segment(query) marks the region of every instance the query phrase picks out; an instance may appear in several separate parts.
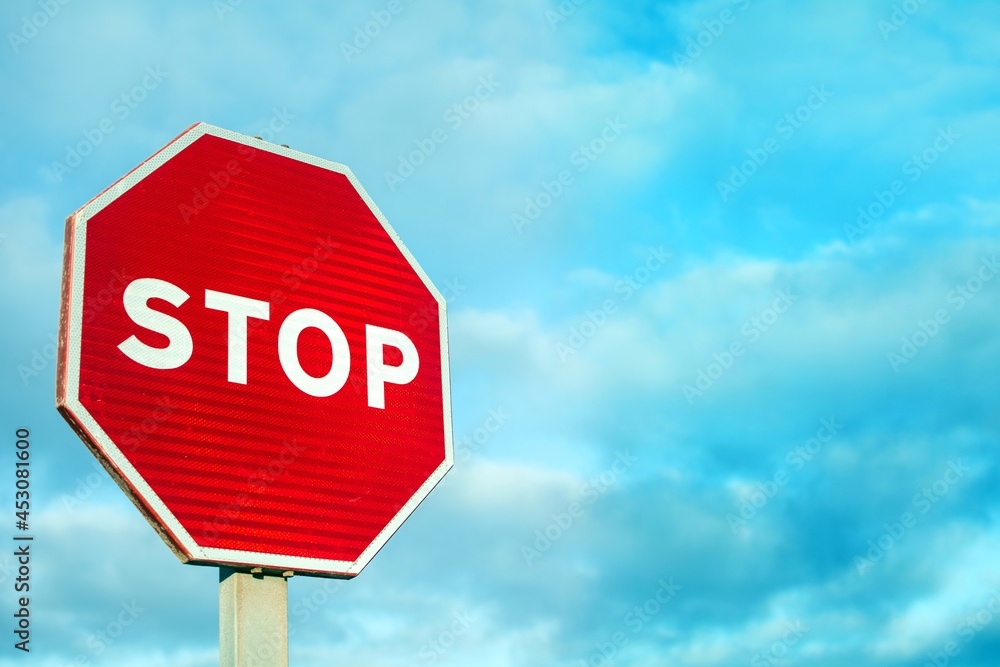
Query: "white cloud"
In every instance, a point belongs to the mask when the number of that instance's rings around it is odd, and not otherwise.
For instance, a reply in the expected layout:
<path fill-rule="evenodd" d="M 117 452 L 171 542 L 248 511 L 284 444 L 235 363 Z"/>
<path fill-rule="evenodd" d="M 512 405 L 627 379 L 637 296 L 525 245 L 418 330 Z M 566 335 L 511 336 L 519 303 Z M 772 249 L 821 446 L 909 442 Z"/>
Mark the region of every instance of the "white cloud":
<path fill-rule="evenodd" d="M 1000 526 L 994 524 L 986 528 L 955 524 L 941 529 L 930 551 L 940 568 L 933 588 L 924 595 L 910 601 L 906 608 L 890 619 L 883 631 L 882 638 L 871 648 L 875 654 L 886 659 L 903 659 L 933 651 L 940 651 L 942 646 L 951 640 L 962 646 L 978 633 L 982 630 L 982 619 L 974 620 L 977 613 L 984 612 L 984 617 L 994 618 L 1000 610 L 1000 567 L 994 558 L 1000 545 Z"/>

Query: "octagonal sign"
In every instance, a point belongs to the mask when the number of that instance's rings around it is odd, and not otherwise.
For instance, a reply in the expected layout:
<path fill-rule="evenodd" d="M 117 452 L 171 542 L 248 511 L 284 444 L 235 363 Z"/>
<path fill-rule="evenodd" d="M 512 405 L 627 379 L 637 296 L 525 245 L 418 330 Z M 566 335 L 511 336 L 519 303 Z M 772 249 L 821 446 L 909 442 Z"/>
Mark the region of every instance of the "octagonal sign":
<path fill-rule="evenodd" d="M 182 561 L 346 577 L 355 576 L 453 465 L 445 302 L 351 172 L 341 165 L 206 124 L 196 124 L 67 219 L 56 406 Z"/>

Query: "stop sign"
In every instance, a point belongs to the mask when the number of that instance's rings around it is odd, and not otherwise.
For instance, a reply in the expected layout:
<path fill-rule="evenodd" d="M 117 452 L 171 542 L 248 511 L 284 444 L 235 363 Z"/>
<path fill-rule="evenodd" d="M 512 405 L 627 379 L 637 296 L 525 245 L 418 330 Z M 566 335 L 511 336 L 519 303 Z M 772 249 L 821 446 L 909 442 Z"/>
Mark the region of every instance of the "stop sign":
<path fill-rule="evenodd" d="M 349 577 L 356 576 L 453 464 L 445 301 L 349 170 L 341 165 L 205 124 L 196 124 L 67 219 L 56 406 L 182 561 Z"/>

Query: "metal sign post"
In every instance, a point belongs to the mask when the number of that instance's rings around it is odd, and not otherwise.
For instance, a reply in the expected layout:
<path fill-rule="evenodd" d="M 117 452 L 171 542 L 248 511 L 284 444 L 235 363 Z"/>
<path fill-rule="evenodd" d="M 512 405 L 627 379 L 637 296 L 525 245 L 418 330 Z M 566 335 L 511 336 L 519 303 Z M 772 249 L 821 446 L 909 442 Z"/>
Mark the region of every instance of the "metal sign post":
<path fill-rule="evenodd" d="M 287 572 L 280 576 L 263 575 L 261 568 L 255 568 L 250 572 L 243 572 L 220 566 L 219 606 L 220 626 L 220 667 L 251 667 L 257 665 L 272 667 L 288 667 L 287 579 L 293 573 Z"/>

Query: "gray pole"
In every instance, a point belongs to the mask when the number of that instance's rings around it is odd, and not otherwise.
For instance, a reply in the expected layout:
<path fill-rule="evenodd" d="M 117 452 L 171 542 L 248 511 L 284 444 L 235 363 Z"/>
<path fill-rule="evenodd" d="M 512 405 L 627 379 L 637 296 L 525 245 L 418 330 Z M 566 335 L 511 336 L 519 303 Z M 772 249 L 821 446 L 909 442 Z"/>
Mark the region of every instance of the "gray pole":
<path fill-rule="evenodd" d="M 287 580 L 293 573 L 288 571 L 281 576 L 265 576 L 259 567 L 247 573 L 220 566 L 219 608 L 220 612 L 220 667 L 288 667 Z"/>

